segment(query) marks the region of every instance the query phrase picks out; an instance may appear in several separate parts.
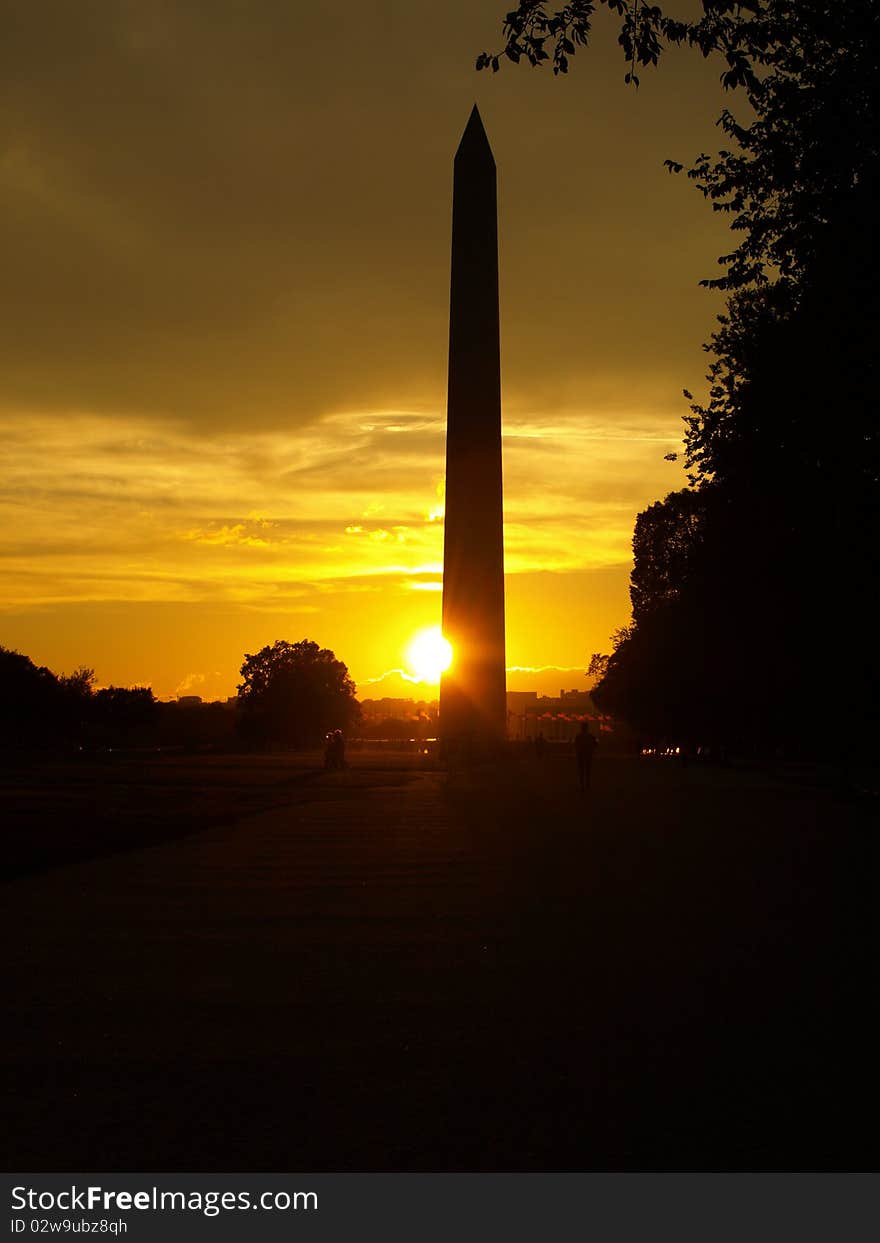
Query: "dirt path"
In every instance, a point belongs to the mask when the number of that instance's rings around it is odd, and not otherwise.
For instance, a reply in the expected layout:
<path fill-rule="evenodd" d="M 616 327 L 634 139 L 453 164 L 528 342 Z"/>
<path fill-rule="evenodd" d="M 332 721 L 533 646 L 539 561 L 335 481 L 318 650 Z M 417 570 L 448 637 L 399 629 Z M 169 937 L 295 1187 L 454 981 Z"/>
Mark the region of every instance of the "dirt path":
<path fill-rule="evenodd" d="M 555 759 L 449 781 L 439 774 L 392 774 L 378 787 L 357 771 L 322 778 L 309 801 L 160 846 L 19 880 L 6 888 L 2 935 L 14 949 L 4 1044 L 12 1073 L 9 1169 L 132 1170 L 739 1168 L 868 1168 L 867 1116 L 858 1102 L 867 1001 L 866 826 L 860 814 L 808 791 L 744 777 L 611 760 L 599 764 L 589 803 L 574 791 L 568 764 Z"/>

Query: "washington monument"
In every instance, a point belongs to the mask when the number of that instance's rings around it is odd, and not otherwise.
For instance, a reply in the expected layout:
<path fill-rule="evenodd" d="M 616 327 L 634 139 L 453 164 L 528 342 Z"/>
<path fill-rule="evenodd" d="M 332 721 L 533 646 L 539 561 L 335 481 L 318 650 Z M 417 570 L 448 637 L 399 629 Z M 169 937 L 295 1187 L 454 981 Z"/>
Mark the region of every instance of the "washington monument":
<path fill-rule="evenodd" d="M 454 649 L 451 667 L 442 679 L 440 693 L 440 733 L 445 742 L 482 748 L 505 739 L 506 707 L 499 317 L 496 170 L 493 156 L 478 110 L 474 106 L 455 156 L 454 165 L 442 623 L 443 633 Z"/>

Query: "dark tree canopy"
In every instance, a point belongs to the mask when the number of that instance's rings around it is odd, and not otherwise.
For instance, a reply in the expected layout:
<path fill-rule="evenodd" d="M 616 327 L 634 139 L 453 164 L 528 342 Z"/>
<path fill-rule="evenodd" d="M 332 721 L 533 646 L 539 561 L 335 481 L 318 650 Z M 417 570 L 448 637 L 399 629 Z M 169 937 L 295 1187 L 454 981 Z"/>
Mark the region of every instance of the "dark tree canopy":
<path fill-rule="evenodd" d="M 159 706 L 150 687 L 127 688 L 110 686 L 97 691 L 94 695 L 91 708 L 92 736 L 95 741 L 109 745 L 124 746 L 142 745 L 152 740 L 153 732 L 158 720 Z"/>
<path fill-rule="evenodd" d="M 498 54 L 481 53 L 476 67 L 498 69 L 503 57 L 536 65 L 551 59 L 555 73 L 566 73 L 577 48 L 586 46 L 597 8 L 607 8 L 620 22 L 619 42 L 628 65 L 625 79 L 638 85 L 637 66 L 658 65 L 666 45 L 685 45 L 722 62 L 721 85 L 727 90 L 742 90 L 747 106 L 741 119 L 724 107 L 717 124 L 733 149 L 697 156 L 688 174 L 716 209 L 731 214 L 731 229 L 743 235 L 739 245 L 721 260 L 727 273 L 706 283 L 729 289 L 770 280 L 797 280 L 807 269 L 822 244 L 824 230 L 858 187 L 876 188 L 876 166 L 880 137 L 876 120 L 880 98 L 877 69 L 880 46 L 880 6 L 870 0 L 705 0 L 701 18 L 687 21 L 641 0 L 574 0 L 563 7 L 523 0 L 504 20 L 505 48 Z M 671 171 L 682 171 L 683 165 L 668 159 Z"/>
<path fill-rule="evenodd" d="M 6 747 L 27 747 L 54 740 L 59 731 L 57 717 L 62 694 L 58 679 L 48 668 L 36 666 L 30 658 L 16 651 L 0 647 L 0 739 Z"/>
<path fill-rule="evenodd" d="M 703 498 L 696 491 L 684 490 L 669 495 L 664 502 L 656 502 L 638 516 L 633 539 L 635 566 L 631 581 L 631 597 L 635 624 L 647 619 L 656 610 L 678 599 L 699 558 L 704 512 Z"/>
<path fill-rule="evenodd" d="M 250 741 L 261 746 L 275 742 L 298 746 L 316 745 L 330 729 L 346 729 L 358 718 L 359 708 L 355 695 L 355 686 L 344 663 L 336 659 L 334 653 L 309 640 L 292 643 L 278 639 L 274 644 L 246 657 L 241 669 L 242 682 L 238 688 L 243 733 Z"/>
<path fill-rule="evenodd" d="M 709 343 L 708 398 L 693 403 L 684 424 L 690 487 L 650 506 L 636 521 L 632 583 L 633 625 L 618 633 L 611 656 L 593 658 L 597 703 L 655 733 L 810 748 L 828 747 L 816 731 L 817 703 L 865 743 L 876 722 L 878 667 L 871 596 L 877 573 L 878 428 L 880 279 L 874 218 L 880 181 L 880 5 L 870 0 L 704 0 L 698 20 L 683 20 L 641 0 L 585 0 L 560 7 L 524 0 L 504 20 L 505 49 L 497 55 L 481 54 L 476 67 L 498 69 L 503 57 L 568 72 L 570 58 L 587 43 L 593 17 L 603 7 L 618 19 L 628 82 L 638 84 L 637 68 L 658 64 L 667 45 L 685 45 L 721 61 L 721 85 L 744 103 L 739 117 L 725 106 L 717 122 L 728 149 L 697 156 L 687 173 L 715 210 L 727 213 L 736 243 L 720 260 L 723 274 L 702 282 L 728 292 L 727 306 Z M 828 675 L 827 652 L 835 652 L 833 677 Z M 684 164 L 667 159 L 669 171 L 682 172 Z"/>
<path fill-rule="evenodd" d="M 127 688 L 109 687 L 94 691 L 94 671 L 81 665 L 70 675 L 57 675 L 47 668 L 36 666 L 30 657 L 0 647 L 0 737 L 10 749 L 73 748 L 91 744 L 108 747 L 141 745 L 152 741 L 158 706 L 151 690 L 143 687 Z"/>

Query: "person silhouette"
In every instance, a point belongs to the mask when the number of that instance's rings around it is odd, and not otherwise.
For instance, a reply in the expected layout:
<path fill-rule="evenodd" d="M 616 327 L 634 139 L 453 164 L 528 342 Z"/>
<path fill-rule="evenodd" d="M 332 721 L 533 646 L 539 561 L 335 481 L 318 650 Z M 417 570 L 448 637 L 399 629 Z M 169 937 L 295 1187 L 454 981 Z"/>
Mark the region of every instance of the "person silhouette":
<path fill-rule="evenodd" d="M 599 744 L 591 733 L 587 722 L 583 721 L 581 725 L 581 732 L 575 737 L 574 748 L 578 774 L 579 789 L 583 792 L 590 790 L 591 778 L 591 770 L 594 753 Z"/>
<path fill-rule="evenodd" d="M 341 730 L 337 729 L 330 732 L 326 737 L 325 760 L 325 768 L 332 770 L 341 770 L 345 768 L 345 747 L 344 736 Z"/>

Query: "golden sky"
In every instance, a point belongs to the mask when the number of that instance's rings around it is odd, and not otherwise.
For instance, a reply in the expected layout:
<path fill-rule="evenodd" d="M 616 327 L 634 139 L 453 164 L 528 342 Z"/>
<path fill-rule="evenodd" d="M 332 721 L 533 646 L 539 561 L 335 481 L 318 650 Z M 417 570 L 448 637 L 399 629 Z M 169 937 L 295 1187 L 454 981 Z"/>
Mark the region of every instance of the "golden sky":
<path fill-rule="evenodd" d="M 702 392 L 705 341 L 720 304 L 697 284 L 729 244 L 722 225 L 687 181 L 667 175 L 661 161 L 717 149 L 718 67 L 682 52 L 630 91 L 607 13 L 598 13 L 593 44 L 565 79 L 508 65 L 499 75 L 473 73 L 476 52 L 498 45 L 504 0 L 303 5 L 292 0 L 101 0 L 16 3 L 0 49 L 0 261 L 0 414 L 3 438 L 0 641 L 61 672 L 92 665 L 100 684 L 151 684 L 158 696 L 232 694 L 243 655 L 277 639 L 312 638 L 347 662 L 362 696 L 424 692 L 394 675 L 414 630 L 439 622 L 452 157 L 474 99 L 478 101 L 499 169 L 509 687 L 547 691 L 584 686 L 588 659 L 627 618 L 632 527 L 637 511 L 685 480 L 664 454 L 681 447 L 682 386 Z"/>

